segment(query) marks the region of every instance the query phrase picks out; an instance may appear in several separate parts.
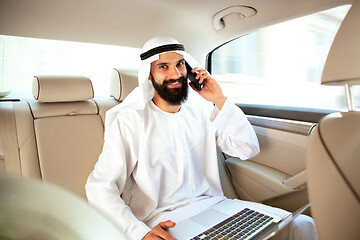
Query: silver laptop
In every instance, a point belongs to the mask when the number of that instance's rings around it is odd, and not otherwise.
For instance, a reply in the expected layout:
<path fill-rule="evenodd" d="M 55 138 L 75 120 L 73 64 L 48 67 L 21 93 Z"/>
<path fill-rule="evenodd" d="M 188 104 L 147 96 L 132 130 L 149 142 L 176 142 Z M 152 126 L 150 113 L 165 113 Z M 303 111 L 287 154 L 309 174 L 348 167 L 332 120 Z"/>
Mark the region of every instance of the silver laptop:
<path fill-rule="evenodd" d="M 178 240 L 185 240 L 192 239 L 196 240 L 203 239 L 242 239 L 244 240 L 267 239 L 273 236 L 291 222 L 299 215 L 309 207 L 309 203 L 305 205 L 292 214 L 290 213 L 282 218 L 271 213 L 258 208 L 249 202 L 236 200 L 227 199 L 207 209 L 199 214 L 183 221 L 178 222 L 175 227 L 167 230 Z"/>

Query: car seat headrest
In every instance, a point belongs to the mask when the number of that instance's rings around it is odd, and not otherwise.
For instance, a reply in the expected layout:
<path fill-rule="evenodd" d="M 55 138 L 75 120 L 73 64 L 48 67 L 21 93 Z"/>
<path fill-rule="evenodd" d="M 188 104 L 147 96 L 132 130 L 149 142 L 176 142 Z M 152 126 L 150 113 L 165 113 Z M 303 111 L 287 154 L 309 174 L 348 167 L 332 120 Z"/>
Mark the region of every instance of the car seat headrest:
<path fill-rule="evenodd" d="M 115 99 L 119 101 L 123 101 L 130 92 L 135 89 L 138 85 L 138 79 L 137 81 L 138 74 L 136 70 L 123 70 L 114 68 L 112 74 L 110 92 L 111 96 L 115 98 Z"/>
<path fill-rule="evenodd" d="M 46 75 L 41 75 L 33 77 L 32 89 L 33 95 L 35 99 L 39 102 L 68 102 L 83 101 L 91 99 L 94 97 L 94 93 L 92 84 L 90 79 L 86 77 L 82 76 L 66 76 L 52 75 L 54 76 Z"/>

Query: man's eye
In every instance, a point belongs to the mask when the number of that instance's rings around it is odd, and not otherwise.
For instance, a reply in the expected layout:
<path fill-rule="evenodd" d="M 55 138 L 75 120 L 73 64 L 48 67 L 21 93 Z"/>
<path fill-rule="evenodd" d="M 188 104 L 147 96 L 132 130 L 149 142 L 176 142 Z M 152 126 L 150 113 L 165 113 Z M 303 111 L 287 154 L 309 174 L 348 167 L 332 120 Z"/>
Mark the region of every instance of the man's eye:
<path fill-rule="evenodd" d="M 159 68 L 164 69 L 168 68 L 167 67 L 166 65 L 162 65 L 160 66 L 159 67 Z"/>

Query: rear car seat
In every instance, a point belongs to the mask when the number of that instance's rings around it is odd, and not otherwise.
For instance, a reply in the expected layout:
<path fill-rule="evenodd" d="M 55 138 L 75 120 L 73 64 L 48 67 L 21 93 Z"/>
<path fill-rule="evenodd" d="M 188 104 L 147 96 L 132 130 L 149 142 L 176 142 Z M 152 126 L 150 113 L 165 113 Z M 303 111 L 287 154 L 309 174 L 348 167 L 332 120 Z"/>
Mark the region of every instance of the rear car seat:
<path fill-rule="evenodd" d="M 130 72 L 122 76 L 118 75 L 119 70 L 114 69 L 113 82 L 119 82 L 113 86 L 118 89 L 112 89 L 114 98 L 104 98 L 97 100 L 93 99 L 93 87 L 89 78 L 76 76 L 40 76 L 34 77 L 33 86 L 33 93 L 35 100 L 31 100 L 15 102 L 0 102 L 0 122 L 1 142 L 3 153 L 5 174 L 36 178 L 51 182 L 66 188 L 79 195 L 85 197 L 84 185 L 89 174 L 92 170 L 102 149 L 105 113 L 109 109 L 122 101 L 130 91 L 134 80 Z M 127 85 L 128 75 L 130 83 Z"/>

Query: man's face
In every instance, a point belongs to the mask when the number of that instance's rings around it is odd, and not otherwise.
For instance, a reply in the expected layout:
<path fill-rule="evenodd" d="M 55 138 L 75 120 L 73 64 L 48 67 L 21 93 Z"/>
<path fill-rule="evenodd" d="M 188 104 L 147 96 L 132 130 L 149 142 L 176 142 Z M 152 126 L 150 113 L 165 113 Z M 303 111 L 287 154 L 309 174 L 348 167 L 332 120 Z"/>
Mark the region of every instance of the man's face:
<path fill-rule="evenodd" d="M 188 92 L 187 75 L 185 64 L 185 61 L 182 55 L 172 52 L 161 54 L 158 60 L 151 63 L 150 79 L 155 89 L 160 97 L 172 105 L 179 105 L 187 99 Z"/>

